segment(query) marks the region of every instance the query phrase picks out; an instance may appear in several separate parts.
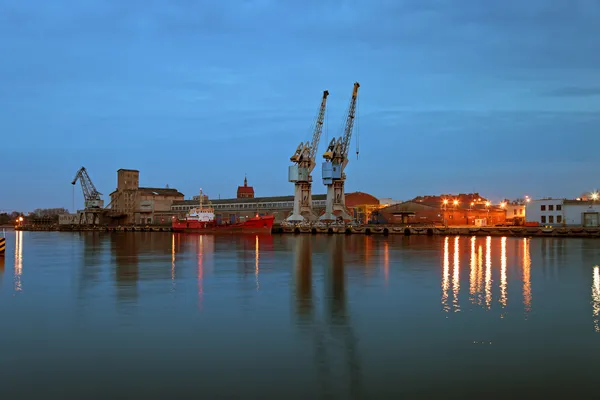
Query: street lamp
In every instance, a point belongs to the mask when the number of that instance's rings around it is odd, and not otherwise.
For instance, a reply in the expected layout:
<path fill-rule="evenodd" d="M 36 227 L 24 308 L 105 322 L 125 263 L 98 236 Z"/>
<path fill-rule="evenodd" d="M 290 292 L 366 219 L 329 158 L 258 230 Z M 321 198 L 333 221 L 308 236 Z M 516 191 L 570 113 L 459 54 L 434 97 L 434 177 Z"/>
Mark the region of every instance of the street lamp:
<path fill-rule="evenodd" d="M 486 201 L 485 203 L 486 211 L 487 209 L 486 225 L 489 225 L 489 208 L 491 204 L 490 201 Z"/>

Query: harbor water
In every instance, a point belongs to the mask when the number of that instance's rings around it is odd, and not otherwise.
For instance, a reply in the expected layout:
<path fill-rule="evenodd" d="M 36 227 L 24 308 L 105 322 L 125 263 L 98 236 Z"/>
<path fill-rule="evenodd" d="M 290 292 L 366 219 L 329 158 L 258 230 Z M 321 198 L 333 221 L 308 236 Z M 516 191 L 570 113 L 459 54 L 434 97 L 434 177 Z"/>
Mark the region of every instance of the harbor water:
<path fill-rule="evenodd" d="M 167 233 L 35 232 L 6 232 L 6 255 L 0 258 L 0 393 L 5 399 L 32 398 L 88 399 L 93 398 L 199 398 L 282 399 L 515 398 L 549 397 L 596 398 L 600 355 L 600 250 L 597 239 L 332 235 L 188 235 Z"/>

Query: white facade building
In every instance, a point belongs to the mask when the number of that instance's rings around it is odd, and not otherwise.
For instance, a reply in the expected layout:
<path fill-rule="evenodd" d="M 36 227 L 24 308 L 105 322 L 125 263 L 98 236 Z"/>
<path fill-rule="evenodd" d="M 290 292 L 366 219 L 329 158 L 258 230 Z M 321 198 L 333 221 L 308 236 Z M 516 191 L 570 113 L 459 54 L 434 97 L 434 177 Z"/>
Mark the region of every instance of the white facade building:
<path fill-rule="evenodd" d="M 588 227 L 596 227 L 600 226 L 600 201 L 595 201 L 565 200 L 563 208 L 564 210 L 564 220 L 566 225 L 574 225 Z"/>
<path fill-rule="evenodd" d="M 564 199 L 541 199 L 539 200 L 533 200 L 527 203 L 525 212 L 526 222 L 537 222 L 541 225 L 548 226 L 562 226 L 564 218 L 563 207 Z"/>
<path fill-rule="evenodd" d="M 573 226 L 596 227 L 600 227 L 600 202 L 592 201 L 552 199 L 531 200 L 527 205 L 525 213 L 527 222 L 537 222 L 543 226 Z"/>

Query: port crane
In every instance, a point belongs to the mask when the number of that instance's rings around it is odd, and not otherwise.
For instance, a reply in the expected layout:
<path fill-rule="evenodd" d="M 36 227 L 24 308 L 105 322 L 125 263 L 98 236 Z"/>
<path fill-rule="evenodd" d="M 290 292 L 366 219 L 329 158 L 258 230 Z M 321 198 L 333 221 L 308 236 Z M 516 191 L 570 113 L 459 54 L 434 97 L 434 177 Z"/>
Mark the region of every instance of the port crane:
<path fill-rule="evenodd" d="M 327 186 L 326 206 L 325 213 L 318 218 L 322 222 L 330 223 L 337 221 L 339 217 L 345 222 L 350 222 L 353 218 L 349 215 L 345 205 L 345 200 L 344 185 L 346 177 L 344 170 L 348 162 L 348 154 L 354 123 L 358 93 L 359 83 L 355 81 L 353 91 L 348 110 L 343 136 L 332 139 L 323 156 L 325 160 L 322 164 L 322 174 L 323 184 Z"/>
<path fill-rule="evenodd" d="M 288 167 L 288 181 L 295 183 L 294 201 L 292 214 L 285 220 L 290 223 L 314 222 L 317 218 L 312 208 L 312 178 L 311 174 L 316 164 L 315 158 L 323 128 L 327 98 L 329 93 L 326 89 L 323 94 L 320 106 L 315 123 L 311 142 L 300 143 L 295 152 L 290 159 L 294 164 Z"/>
<path fill-rule="evenodd" d="M 86 223 L 86 224 L 90 222 L 90 215 L 92 225 L 99 223 L 101 213 L 104 206 L 104 202 L 101 198 L 101 193 L 97 191 L 97 190 L 88 174 L 86 169 L 82 166 L 75 175 L 75 177 L 71 183 L 74 185 L 79 181 L 82 188 L 84 199 L 84 209 L 82 213 L 80 213 L 80 224 Z"/>

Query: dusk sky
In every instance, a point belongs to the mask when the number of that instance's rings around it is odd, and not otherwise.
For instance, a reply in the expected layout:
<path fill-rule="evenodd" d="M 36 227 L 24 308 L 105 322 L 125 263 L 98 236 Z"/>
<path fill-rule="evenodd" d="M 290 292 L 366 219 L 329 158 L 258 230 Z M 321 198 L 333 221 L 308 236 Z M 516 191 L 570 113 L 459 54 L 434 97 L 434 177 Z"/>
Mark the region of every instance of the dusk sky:
<path fill-rule="evenodd" d="M 0 0 L 0 115 L 2 171 L 0 210 L 30 210 L 40 207 L 72 207 L 72 180 L 79 167 L 85 166 L 104 199 L 115 189 L 117 168 L 139 169 L 141 186 L 174 187 L 190 198 L 202 188 L 210 197 L 233 198 L 246 173 L 258 196 L 293 194 L 293 184 L 286 181 L 289 158 L 301 141 L 309 140 L 323 90 L 329 90 L 327 121 L 313 175 L 313 193 L 324 193 L 320 166 L 327 139 L 340 135 L 354 81 L 360 82 L 358 114 L 347 172 L 346 190 L 403 200 L 426 194 L 479 192 L 495 201 L 526 195 L 572 197 L 600 186 L 600 1 L 594 0 L 477 0 L 257 1 L 55 0 L 50 1 Z M 80 186 L 75 189 L 76 207 L 84 206 Z M 359 160 L 354 153 L 358 135 L 360 148 Z"/>

